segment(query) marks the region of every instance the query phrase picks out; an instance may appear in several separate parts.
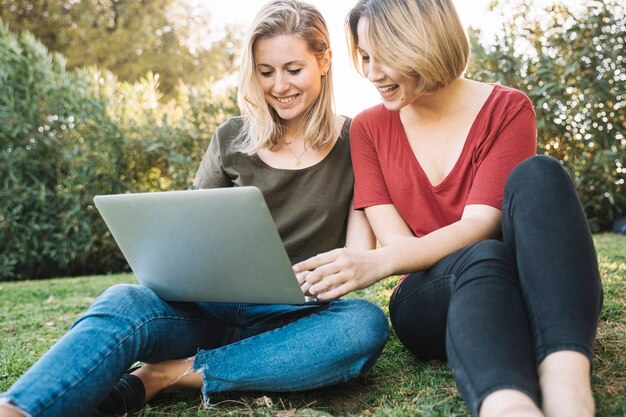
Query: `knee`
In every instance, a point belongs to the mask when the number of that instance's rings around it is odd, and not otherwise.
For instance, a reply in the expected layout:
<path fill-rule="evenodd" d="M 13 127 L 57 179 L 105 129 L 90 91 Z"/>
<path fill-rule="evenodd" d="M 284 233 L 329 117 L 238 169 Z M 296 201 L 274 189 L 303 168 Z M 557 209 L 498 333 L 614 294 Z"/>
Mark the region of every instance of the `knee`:
<path fill-rule="evenodd" d="M 553 176 L 562 172 L 563 168 L 559 161 L 552 157 L 544 155 L 536 155 L 526 159 L 517 165 L 511 172 L 510 177 L 515 178 L 519 176 L 525 179 L 531 178 L 532 179 L 537 179 L 548 176 L 549 177 Z"/>
<path fill-rule="evenodd" d="M 159 306 L 163 301 L 152 291 L 146 287 L 138 285 L 121 284 L 110 287 L 106 290 L 97 298 L 88 311 L 86 316 L 113 317 L 123 318 L 130 321 L 140 320 L 140 316 L 148 310 L 153 310 Z"/>
<path fill-rule="evenodd" d="M 514 188 L 523 185 L 531 185 L 530 188 L 536 191 L 538 187 L 556 185 L 560 186 L 563 181 L 567 182 L 571 184 L 571 179 L 559 161 L 552 157 L 544 155 L 536 155 L 523 161 L 512 170 L 507 179 L 507 188 Z"/>
<path fill-rule="evenodd" d="M 135 304 L 141 300 L 150 298 L 155 295 L 152 291 L 145 287 L 139 285 L 125 284 L 119 284 L 108 288 L 97 298 L 94 304 L 101 303 L 105 303 L 113 305 L 123 305 L 127 307 L 131 305 Z"/>
<path fill-rule="evenodd" d="M 360 299 L 351 299 L 347 300 L 340 300 L 344 303 L 341 321 L 347 324 L 346 337 L 353 341 L 353 346 L 369 355 L 379 355 L 388 338 L 390 332 L 388 319 L 382 310 L 376 305 L 366 300 Z"/>

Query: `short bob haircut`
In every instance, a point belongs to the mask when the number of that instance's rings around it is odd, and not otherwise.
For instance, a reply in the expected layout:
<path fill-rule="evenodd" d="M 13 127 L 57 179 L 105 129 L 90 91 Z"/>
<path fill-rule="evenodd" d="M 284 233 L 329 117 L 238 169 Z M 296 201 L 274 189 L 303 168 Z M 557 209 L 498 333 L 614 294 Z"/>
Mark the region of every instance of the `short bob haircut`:
<path fill-rule="evenodd" d="M 309 51 L 317 57 L 320 63 L 330 46 L 330 40 L 326 23 L 319 11 L 309 4 L 298 0 L 273 0 L 268 3 L 257 13 L 248 36 L 242 58 L 242 62 L 239 74 L 238 95 L 238 103 L 243 119 L 243 128 L 237 140 L 236 147 L 239 151 L 251 155 L 264 148 L 274 150 L 280 147 L 284 141 L 285 129 L 284 121 L 266 101 L 258 77 L 259 77 L 254 58 L 254 49 L 259 40 L 284 35 L 293 35 L 301 39 L 307 44 Z M 303 128 L 305 143 L 318 151 L 334 140 L 335 130 L 335 120 L 331 66 L 329 61 L 328 71 L 322 77 L 320 95 L 306 111 L 304 117 L 306 124 Z"/>
<path fill-rule="evenodd" d="M 451 0 L 359 0 L 347 16 L 346 25 L 350 53 L 354 65 L 361 74 L 357 27 L 360 18 L 366 18 L 368 39 L 373 51 L 366 51 L 373 55 L 383 63 L 406 76 L 419 80 L 419 93 L 429 93 L 448 85 L 462 74 L 466 67 L 469 56 L 469 42 L 456 10 Z"/>

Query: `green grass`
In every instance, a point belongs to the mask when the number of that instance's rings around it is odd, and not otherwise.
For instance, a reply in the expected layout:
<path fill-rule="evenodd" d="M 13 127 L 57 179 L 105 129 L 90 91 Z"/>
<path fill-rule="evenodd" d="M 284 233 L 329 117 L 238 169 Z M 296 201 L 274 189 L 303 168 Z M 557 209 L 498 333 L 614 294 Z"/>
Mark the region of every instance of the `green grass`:
<path fill-rule="evenodd" d="M 413 359 L 392 334 L 379 361 L 369 374 L 352 382 L 309 392 L 284 394 L 255 392 L 251 393 L 231 393 L 212 395 L 213 409 L 203 411 L 199 389 L 160 395 L 142 411 L 141 416 L 275 416 L 279 417 L 332 415 L 457 417 L 471 415 L 457 392 L 448 364 L 438 362 L 421 362 Z M 52 345 L 103 290 L 114 284 L 134 282 L 132 274 L 0 283 L 0 392 L 5 391 L 41 355 Z M 598 417 L 626 417 L 626 237 L 612 234 L 594 235 L 598 253 L 604 288 L 605 299 L 596 344 L 594 363 L 593 385 Z M 394 283 L 391 279 L 362 291 L 358 295 L 371 300 L 384 308 Z"/>

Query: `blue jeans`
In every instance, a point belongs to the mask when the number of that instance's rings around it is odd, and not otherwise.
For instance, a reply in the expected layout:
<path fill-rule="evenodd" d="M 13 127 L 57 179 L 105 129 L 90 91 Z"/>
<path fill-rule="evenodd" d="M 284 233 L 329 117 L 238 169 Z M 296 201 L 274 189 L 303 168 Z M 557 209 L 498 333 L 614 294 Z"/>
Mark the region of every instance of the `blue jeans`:
<path fill-rule="evenodd" d="M 202 373 L 205 402 L 210 393 L 232 390 L 294 391 L 312 389 L 353 379 L 371 368 L 381 352 L 389 333 L 388 319 L 377 306 L 365 300 L 351 299 L 301 306 L 166 302 L 145 287 L 134 285 L 117 285 L 105 291 L 61 339 L 1 397 L 33 416 L 88 416 L 97 407 L 128 368 L 137 361 L 153 363 L 169 359 L 195 357 L 192 368 Z"/>
<path fill-rule="evenodd" d="M 548 354 L 564 350 L 578 351 L 592 360 L 592 349 L 602 301 L 602 291 L 594 245 L 585 216 L 569 176 L 556 160 L 542 155 L 527 159 L 515 168 L 507 179 L 503 202 L 503 240 L 485 240 L 451 253 L 428 270 L 409 275 L 395 290 L 390 301 L 390 317 L 397 336 L 409 350 L 420 357 L 448 359 L 460 391 L 474 415 L 478 415 L 482 400 L 493 391 L 509 388 L 524 392 L 539 403 L 537 388 L 537 367 Z"/>

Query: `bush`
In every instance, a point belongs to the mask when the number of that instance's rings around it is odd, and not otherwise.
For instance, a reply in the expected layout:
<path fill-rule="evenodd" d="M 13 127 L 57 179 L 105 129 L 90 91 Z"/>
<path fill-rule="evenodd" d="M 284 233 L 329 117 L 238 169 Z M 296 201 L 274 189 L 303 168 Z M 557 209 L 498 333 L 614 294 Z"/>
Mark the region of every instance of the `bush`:
<path fill-rule="evenodd" d="M 588 2 L 580 11 L 575 12 L 562 5 L 545 6 L 544 20 L 535 15 L 532 3 L 520 1 L 515 5 L 501 3 L 496 9 L 502 10 L 503 20 L 502 31 L 494 44 L 482 45 L 479 41 L 480 32 L 476 30 L 472 33 L 472 60 L 468 69 L 468 76 L 482 81 L 497 82 L 518 88 L 527 93 L 535 106 L 538 124 L 538 152 L 551 155 L 560 160 L 573 178 L 593 232 L 608 230 L 614 220 L 626 214 L 626 169 L 624 165 L 626 158 L 626 77 L 624 47 L 626 40 L 626 22 L 623 3 L 613 0 Z"/>
<path fill-rule="evenodd" d="M 212 133 L 216 126 L 235 113 L 233 93 L 226 97 L 213 97 L 208 86 L 192 88 L 183 87 L 177 100 L 160 104 L 157 87 L 158 77 L 148 74 L 145 79 L 133 84 L 119 82 L 111 73 L 90 68 L 67 72 L 63 56 L 49 53 L 30 33 L 16 38 L 0 21 L 0 174 L 2 181 L 0 194 L 0 280 L 100 273 L 124 270 L 127 266 L 99 215 L 92 205 L 93 197 L 98 194 L 178 189 L 188 188 Z"/>

